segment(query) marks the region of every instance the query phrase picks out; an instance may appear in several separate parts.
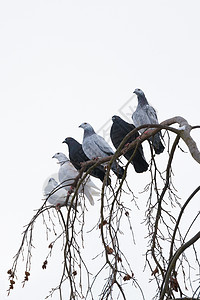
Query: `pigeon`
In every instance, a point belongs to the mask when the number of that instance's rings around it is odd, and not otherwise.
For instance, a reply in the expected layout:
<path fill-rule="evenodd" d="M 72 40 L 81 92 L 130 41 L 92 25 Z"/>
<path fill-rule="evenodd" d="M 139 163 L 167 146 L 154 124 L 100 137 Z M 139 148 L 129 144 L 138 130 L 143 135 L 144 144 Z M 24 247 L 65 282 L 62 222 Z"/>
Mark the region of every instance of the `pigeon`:
<path fill-rule="evenodd" d="M 79 173 L 74 167 L 70 161 L 64 153 L 58 152 L 51 158 L 55 158 L 57 159 L 60 166 L 58 174 L 58 177 L 62 187 L 66 189 L 67 191 L 71 190 L 71 186 L 74 182 L 75 178 L 79 175 Z M 94 205 L 94 201 L 93 196 L 98 196 L 100 195 L 99 188 L 93 183 L 89 177 L 88 175 L 84 183 L 83 182 L 79 188 L 78 193 L 84 193 L 90 202 L 91 205 Z"/>
<path fill-rule="evenodd" d="M 110 134 L 111 140 L 113 144 L 116 149 L 118 148 L 121 142 L 127 134 L 135 128 L 134 124 L 130 124 L 125 121 L 118 116 L 114 115 L 112 118 L 113 123 L 111 127 Z M 148 164 L 145 159 L 142 146 L 141 144 L 137 149 L 134 156 L 131 161 L 131 163 L 134 167 L 134 168 L 137 173 L 141 173 L 147 171 L 148 169 Z M 140 136 L 139 135 L 137 131 L 135 134 L 130 137 L 129 138 L 126 142 L 126 143 L 130 143 Z M 129 160 L 134 151 L 134 148 L 124 154 L 124 157 L 128 160 Z"/>
<path fill-rule="evenodd" d="M 57 207 L 59 207 L 64 206 L 66 201 L 67 193 L 66 189 L 65 189 L 59 185 L 57 181 L 52 177 L 48 180 L 48 182 L 45 188 L 44 189 L 44 194 L 47 199 L 49 203 Z M 72 196 L 71 194 L 66 205 L 70 206 L 71 204 L 71 200 Z M 72 207 L 75 209 L 75 206 L 74 203 Z"/>
<path fill-rule="evenodd" d="M 82 166 L 81 163 L 84 162 L 89 161 L 89 159 L 85 154 L 80 143 L 71 137 L 68 137 L 62 142 L 65 143 L 68 145 L 69 153 L 69 158 L 74 167 L 78 170 L 80 170 Z M 90 174 L 91 175 L 95 177 L 100 179 L 103 182 L 105 174 L 105 170 L 103 166 L 99 165 L 92 170 Z M 109 179 L 108 177 L 107 184 L 108 185 L 112 184 L 111 183 L 110 177 Z M 90 167 L 92 166 L 88 166 L 86 169 L 86 172 Z"/>
<path fill-rule="evenodd" d="M 84 152 L 89 159 L 92 159 L 101 157 L 101 158 L 115 154 L 114 153 L 114 152 L 107 142 L 104 139 L 104 138 L 96 134 L 92 126 L 88 123 L 82 123 L 79 127 L 84 129 L 84 134 L 82 146 Z M 120 179 L 122 178 L 124 173 L 124 170 L 115 160 L 112 164 L 111 168 L 118 178 Z"/>
<path fill-rule="evenodd" d="M 148 102 L 145 96 L 145 95 L 141 89 L 135 89 L 134 93 L 137 95 L 138 99 L 138 104 L 136 110 L 133 114 L 132 116 L 133 124 L 137 127 L 138 127 L 145 124 L 158 124 L 158 121 L 156 112 L 154 108 L 148 104 Z M 164 147 L 161 141 L 161 136 L 160 132 L 159 132 L 154 135 L 154 136 L 149 138 L 149 139 L 152 143 L 156 154 L 160 154 L 164 151 Z M 142 133 L 146 130 L 145 128 L 140 130 L 141 134 Z"/>

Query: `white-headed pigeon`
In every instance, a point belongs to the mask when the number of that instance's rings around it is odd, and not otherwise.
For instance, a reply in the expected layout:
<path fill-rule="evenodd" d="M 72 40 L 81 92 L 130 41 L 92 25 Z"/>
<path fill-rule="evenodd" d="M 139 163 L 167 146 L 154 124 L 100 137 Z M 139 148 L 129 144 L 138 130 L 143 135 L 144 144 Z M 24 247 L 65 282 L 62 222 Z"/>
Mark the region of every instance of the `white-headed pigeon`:
<path fill-rule="evenodd" d="M 58 152 L 52 157 L 57 159 L 60 166 L 58 174 L 59 180 L 63 188 L 65 188 L 68 192 L 71 188 L 72 183 L 73 184 L 75 179 L 78 175 L 79 173 L 74 167 L 70 161 L 64 153 Z M 89 177 L 89 175 L 88 175 L 84 183 L 82 183 L 78 191 L 80 193 L 84 193 L 92 205 L 94 205 L 94 201 L 93 196 L 99 196 L 100 194 L 99 189 L 92 181 Z"/>

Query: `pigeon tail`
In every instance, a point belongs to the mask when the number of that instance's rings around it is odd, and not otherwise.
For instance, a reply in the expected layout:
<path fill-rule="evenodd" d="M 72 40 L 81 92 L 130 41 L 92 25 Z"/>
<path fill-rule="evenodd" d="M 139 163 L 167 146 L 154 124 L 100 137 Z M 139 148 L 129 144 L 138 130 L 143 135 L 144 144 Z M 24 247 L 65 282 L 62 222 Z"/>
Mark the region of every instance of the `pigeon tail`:
<path fill-rule="evenodd" d="M 140 145 L 140 148 L 136 151 L 134 156 L 130 162 L 133 166 L 135 170 L 137 173 L 141 173 L 147 171 L 149 166 L 144 157 L 142 148 Z M 132 150 L 130 150 L 124 154 L 125 158 L 128 160 L 130 159 L 132 155 L 134 150 L 130 149 Z"/>
<path fill-rule="evenodd" d="M 85 184 L 83 191 L 84 194 L 87 198 L 92 206 L 94 205 L 94 201 L 93 196 L 99 196 L 100 194 L 101 193 L 94 190 L 90 187 L 86 185 Z"/>
<path fill-rule="evenodd" d="M 161 141 L 160 135 L 158 134 L 157 134 L 151 139 L 152 141 L 153 147 L 156 154 L 160 154 L 164 151 L 165 147 L 163 145 Z"/>
<path fill-rule="evenodd" d="M 138 173 L 142 173 L 147 171 L 149 166 L 147 162 L 143 159 L 140 158 L 140 160 L 132 160 L 131 163 L 134 167 L 135 171 Z"/>
<path fill-rule="evenodd" d="M 165 147 L 163 145 L 161 141 L 160 142 L 158 146 L 157 144 L 156 148 L 153 143 L 154 149 L 156 154 L 160 154 L 164 151 Z"/>
<path fill-rule="evenodd" d="M 92 180 L 88 177 L 85 184 L 82 184 L 82 191 L 88 199 L 91 205 L 94 205 L 94 201 L 93 196 L 99 196 L 100 194 L 100 189 L 94 184 Z"/>
<path fill-rule="evenodd" d="M 89 177 L 87 178 L 86 179 L 86 185 L 90 188 L 92 188 L 96 190 L 100 191 L 100 190 Z"/>
<path fill-rule="evenodd" d="M 99 178 L 103 183 L 105 175 L 105 171 L 103 166 L 99 165 L 98 167 L 94 168 L 90 174 L 91 175 L 97 178 Z M 112 179 L 108 178 L 107 177 L 106 186 L 111 185 L 111 180 Z"/>
<path fill-rule="evenodd" d="M 124 174 L 124 169 L 120 166 L 119 165 L 115 160 L 112 164 L 111 168 L 112 170 L 118 178 L 118 179 L 122 179 L 122 178 Z"/>

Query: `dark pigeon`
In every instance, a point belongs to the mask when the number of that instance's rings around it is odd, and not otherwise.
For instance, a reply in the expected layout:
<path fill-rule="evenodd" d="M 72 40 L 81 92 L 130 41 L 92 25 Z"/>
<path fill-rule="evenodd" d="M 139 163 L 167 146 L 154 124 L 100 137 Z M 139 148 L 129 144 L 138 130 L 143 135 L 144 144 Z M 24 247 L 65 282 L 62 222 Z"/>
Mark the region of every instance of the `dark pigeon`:
<path fill-rule="evenodd" d="M 68 137 L 62 142 L 65 143 L 68 145 L 69 154 L 69 158 L 74 167 L 78 170 L 80 170 L 82 166 L 81 163 L 84 162 L 89 161 L 89 159 L 85 154 L 80 143 L 73 138 L 72 137 Z M 99 165 L 92 170 L 90 174 L 91 175 L 95 177 L 100 179 L 103 183 L 104 177 L 106 172 L 103 166 Z M 107 184 L 108 185 L 112 184 L 111 183 L 110 177 L 109 179 L 108 177 Z M 92 166 L 88 166 L 86 169 L 86 172 L 90 167 Z"/>
<path fill-rule="evenodd" d="M 155 109 L 151 106 L 149 104 L 145 96 L 145 95 L 141 89 L 137 89 L 133 92 L 137 95 L 138 101 L 138 105 L 135 112 L 132 114 L 133 124 L 137 127 L 138 127 L 145 124 L 158 124 L 157 114 L 156 113 Z M 161 141 L 161 133 L 159 132 L 154 135 L 154 136 L 149 138 L 150 142 L 151 141 L 156 154 L 160 154 L 164 151 L 164 147 Z M 141 134 L 142 133 L 146 130 L 145 128 L 140 130 Z"/>
<path fill-rule="evenodd" d="M 80 127 L 84 129 L 84 133 L 83 142 L 82 144 L 83 150 L 87 156 L 91 159 L 99 157 L 101 158 L 109 156 L 114 154 L 114 151 L 104 139 L 104 138 L 96 134 L 94 130 L 90 124 L 86 123 L 82 123 L 79 127 Z M 115 160 L 112 164 L 111 169 L 119 179 L 123 178 L 124 170 Z"/>
<path fill-rule="evenodd" d="M 125 121 L 118 116 L 113 116 L 112 119 L 113 123 L 111 127 L 110 134 L 111 139 L 113 144 L 116 149 L 118 148 L 121 142 L 127 134 L 135 128 L 134 124 L 130 124 Z M 135 155 L 131 161 L 131 163 L 134 167 L 134 168 L 137 173 L 141 173 L 147 171 L 148 169 L 148 164 L 145 159 L 142 146 L 141 144 L 136 151 Z M 128 138 L 128 139 L 125 144 L 130 143 L 135 140 L 139 135 L 137 131 L 135 134 Z M 134 148 L 124 154 L 124 156 L 128 161 L 132 155 L 134 151 Z"/>

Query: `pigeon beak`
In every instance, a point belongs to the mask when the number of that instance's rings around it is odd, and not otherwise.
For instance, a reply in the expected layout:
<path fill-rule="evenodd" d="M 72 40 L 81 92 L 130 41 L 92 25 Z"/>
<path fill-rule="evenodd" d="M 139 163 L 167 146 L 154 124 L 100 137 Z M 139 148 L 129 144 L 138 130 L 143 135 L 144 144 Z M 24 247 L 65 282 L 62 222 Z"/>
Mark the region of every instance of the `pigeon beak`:
<path fill-rule="evenodd" d="M 66 143 L 66 140 L 65 140 L 61 143 Z"/>
<path fill-rule="evenodd" d="M 54 158 L 55 158 L 55 154 L 54 156 L 51 157 Z"/>
<path fill-rule="evenodd" d="M 82 128 L 82 124 L 77 127 Z"/>

